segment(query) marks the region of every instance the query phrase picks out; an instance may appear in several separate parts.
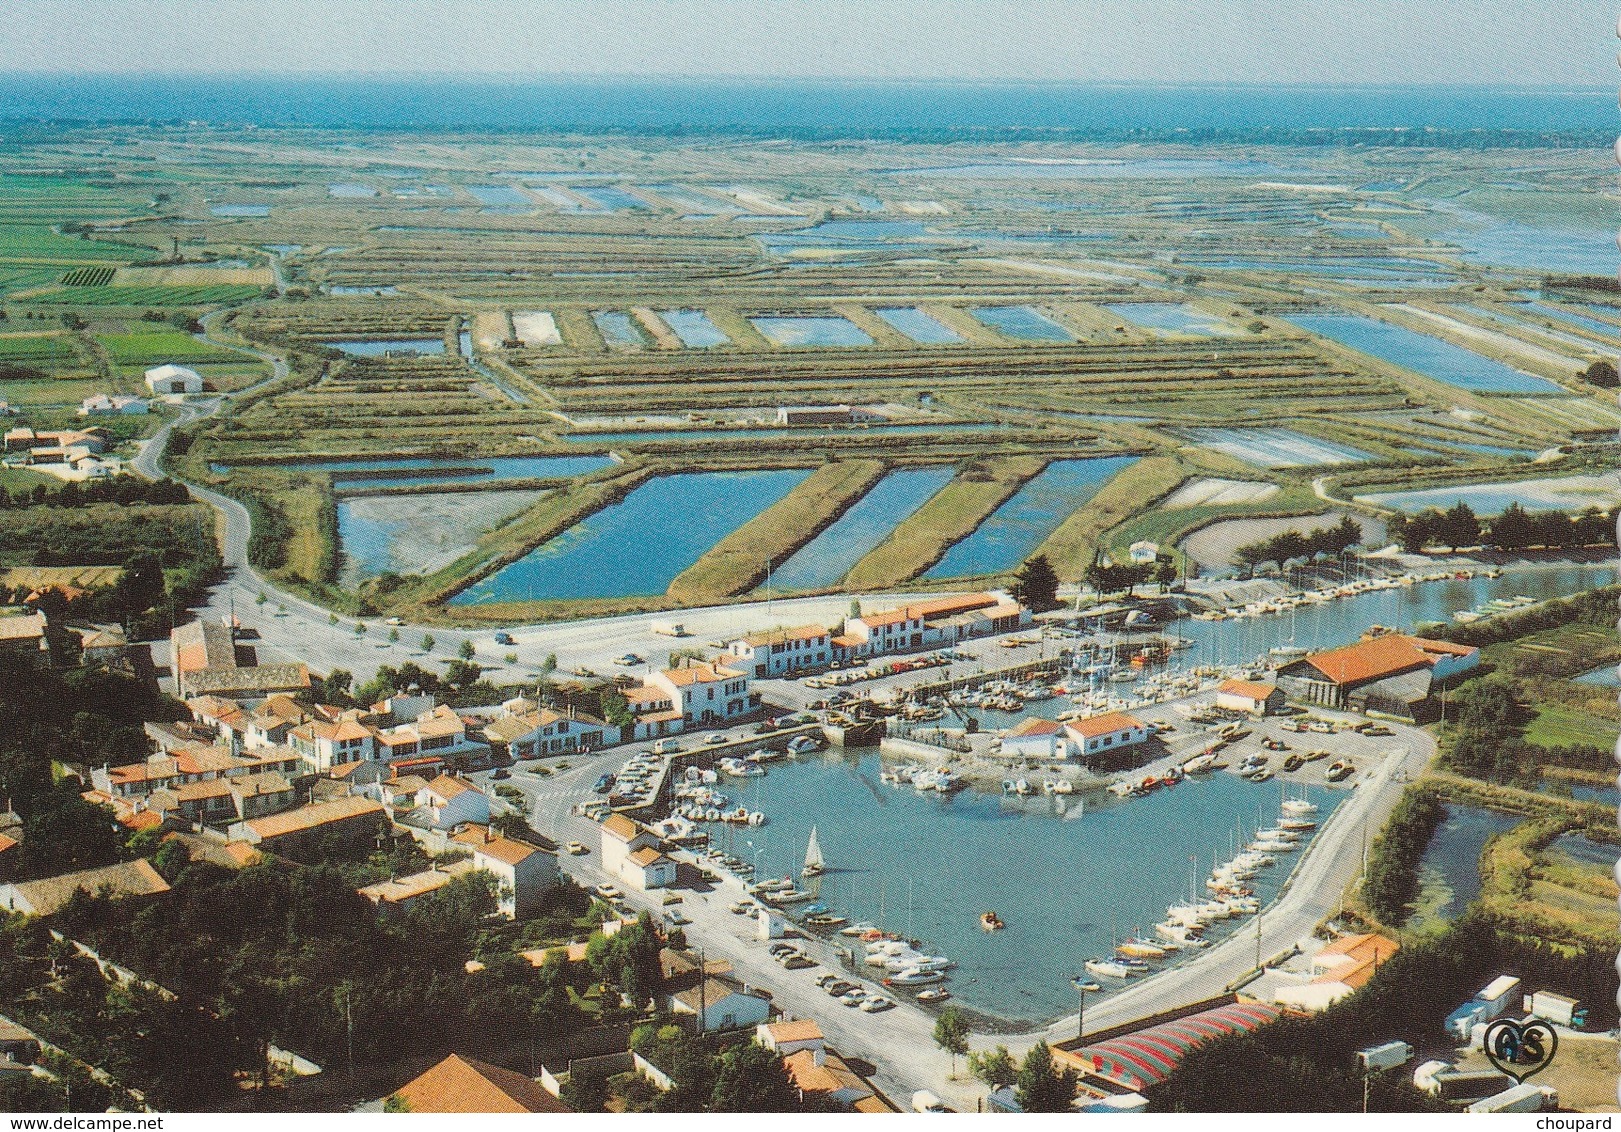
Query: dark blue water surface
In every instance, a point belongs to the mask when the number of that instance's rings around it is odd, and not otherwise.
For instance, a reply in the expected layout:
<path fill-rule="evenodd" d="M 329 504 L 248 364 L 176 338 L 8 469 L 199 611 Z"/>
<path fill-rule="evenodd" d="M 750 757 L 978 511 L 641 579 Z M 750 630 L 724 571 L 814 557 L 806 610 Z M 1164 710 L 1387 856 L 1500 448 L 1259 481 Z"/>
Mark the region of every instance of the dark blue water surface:
<path fill-rule="evenodd" d="M 1445 920 L 1456 919 L 1481 890 L 1479 859 L 1486 843 L 1492 836 L 1507 831 L 1525 818 L 1479 807 L 1445 804 L 1446 818 L 1433 835 L 1420 861 L 1421 870 L 1441 880 L 1449 891 L 1448 899 L 1436 910 L 1436 915 Z"/>
<path fill-rule="evenodd" d="M 1059 128 L 1090 130 L 1178 127 L 1198 129 L 1413 127 L 1602 131 L 1614 120 L 1614 89 L 1439 87 L 1316 87 L 988 82 L 887 82 L 587 79 L 532 81 L 380 77 L 245 78 L 177 75 L 15 75 L 0 80 L 0 119 L 203 121 L 234 124 L 444 128 L 795 129 L 810 125 L 826 131 L 927 128 Z"/>
<path fill-rule="evenodd" d="M 992 513 L 974 532 L 952 546 L 925 578 L 945 578 L 994 573 L 1012 569 L 1119 472 L 1136 462 L 1136 457 L 1109 457 L 1054 461 Z"/>
<path fill-rule="evenodd" d="M 526 600 L 604 598 L 663 594 L 673 579 L 719 541 L 778 500 L 810 474 L 808 468 L 764 471 L 683 473 L 654 478 L 525 556 L 455 596 L 453 604 Z"/>
<path fill-rule="evenodd" d="M 890 472 L 817 537 L 787 560 L 775 573 L 771 582 L 778 590 L 811 589 L 834 586 L 900 523 L 943 487 L 954 475 L 954 468 L 945 466 L 897 470 Z"/>
<path fill-rule="evenodd" d="M 1115 939 L 1148 932 L 1197 882 L 1200 897 L 1214 858 L 1229 859 L 1260 820 L 1270 824 L 1279 814 L 1280 790 L 1223 773 L 1194 779 L 1122 804 L 1094 796 L 1010 798 L 968 790 L 949 797 L 880 783 L 880 759 L 873 753 L 852 751 L 773 764 L 764 778 L 725 781 L 723 792 L 769 819 L 763 827 L 721 835 L 738 857 L 758 860 L 759 875 L 798 875 L 812 825 L 816 826 L 829 871 L 811 884 L 818 901 L 853 919 L 866 919 L 922 941 L 927 952 L 957 961 L 947 985 L 958 1001 L 1007 1018 L 1052 1018 L 1076 1006 L 1069 980 L 1089 957 L 1106 954 Z M 1283 854 L 1253 882 L 1260 899 L 1271 899 L 1301 854 Z M 1333 789 L 1311 791 L 1323 821 L 1349 792 Z M 995 909 L 1008 927 L 989 934 L 978 926 L 981 912 Z M 1253 931 L 1253 919 L 1241 917 L 1214 932 Z"/>
<path fill-rule="evenodd" d="M 1300 327 L 1351 348 L 1455 386 L 1477 392 L 1498 393 L 1566 393 L 1560 386 L 1435 337 L 1365 316 L 1341 314 L 1301 314 L 1286 319 Z"/>

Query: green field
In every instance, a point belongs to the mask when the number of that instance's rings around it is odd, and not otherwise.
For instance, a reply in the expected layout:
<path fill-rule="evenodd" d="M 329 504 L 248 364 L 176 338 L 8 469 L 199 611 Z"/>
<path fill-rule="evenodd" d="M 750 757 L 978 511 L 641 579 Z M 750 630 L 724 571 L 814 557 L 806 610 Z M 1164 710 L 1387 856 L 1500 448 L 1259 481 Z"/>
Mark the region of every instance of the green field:
<path fill-rule="evenodd" d="M 97 339 L 106 350 L 111 361 L 120 366 L 136 366 L 166 362 L 185 363 L 246 363 L 254 361 L 250 356 L 209 344 L 179 330 L 154 330 L 99 335 Z"/>
<path fill-rule="evenodd" d="M 1607 748 L 1615 745 L 1619 728 L 1616 723 L 1582 710 L 1557 704 L 1537 704 L 1535 717 L 1526 728 L 1525 737 L 1528 742 L 1542 747 L 1558 747 L 1583 745 Z"/>
<path fill-rule="evenodd" d="M 239 285 L 214 285 L 210 286 L 115 286 L 66 288 L 28 297 L 30 303 L 114 307 L 152 307 L 214 305 L 245 301 L 260 296 L 261 288 Z"/>
<path fill-rule="evenodd" d="M 62 235 L 43 225 L 0 223 L 0 259 L 49 261 L 69 264 L 80 261 L 109 261 L 130 262 L 145 254 L 147 249 Z"/>
<path fill-rule="evenodd" d="M 12 337 L 0 335 L 0 363 L 49 364 L 71 364 L 77 360 L 71 335 L 49 334 Z"/>

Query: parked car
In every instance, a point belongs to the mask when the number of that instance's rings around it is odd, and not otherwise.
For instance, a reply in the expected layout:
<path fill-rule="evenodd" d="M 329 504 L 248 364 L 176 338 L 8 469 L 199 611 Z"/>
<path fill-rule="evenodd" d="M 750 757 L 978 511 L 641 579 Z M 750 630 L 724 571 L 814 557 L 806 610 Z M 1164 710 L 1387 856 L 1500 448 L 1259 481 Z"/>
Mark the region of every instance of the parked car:
<path fill-rule="evenodd" d="M 692 923 L 692 919 L 679 909 L 672 909 L 664 913 L 664 919 L 673 926 L 683 926 Z"/>
<path fill-rule="evenodd" d="M 632 653 L 626 653 L 614 659 L 613 663 L 620 666 L 630 667 L 642 664 L 643 660 L 639 655 Z"/>
<path fill-rule="evenodd" d="M 817 966 L 816 962 L 804 954 L 796 954 L 789 957 L 784 963 L 785 969 L 794 970 L 811 968 Z"/>
<path fill-rule="evenodd" d="M 603 774 L 597 781 L 594 787 L 595 793 L 602 794 L 607 794 L 613 789 L 614 777 L 612 774 Z"/>
<path fill-rule="evenodd" d="M 717 745 L 722 744 L 728 741 L 728 737 L 724 733 L 718 732 L 711 732 L 705 736 L 704 742 L 709 745 Z"/>
<path fill-rule="evenodd" d="M 603 883 L 594 887 L 593 892 L 600 897 L 606 900 L 613 900 L 621 898 L 623 894 L 615 885 Z"/>
<path fill-rule="evenodd" d="M 494 640 L 496 644 L 504 646 L 511 646 L 516 643 L 515 638 L 508 632 L 504 631 L 500 631 L 494 634 Z"/>
<path fill-rule="evenodd" d="M 405 625 L 404 619 L 397 617 L 390 617 L 385 620 L 385 624 L 392 627 L 399 627 Z"/>
<path fill-rule="evenodd" d="M 576 841 L 567 842 L 566 848 L 569 855 L 580 856 L 588 854 L 589 850 L 582 842 Z"/>

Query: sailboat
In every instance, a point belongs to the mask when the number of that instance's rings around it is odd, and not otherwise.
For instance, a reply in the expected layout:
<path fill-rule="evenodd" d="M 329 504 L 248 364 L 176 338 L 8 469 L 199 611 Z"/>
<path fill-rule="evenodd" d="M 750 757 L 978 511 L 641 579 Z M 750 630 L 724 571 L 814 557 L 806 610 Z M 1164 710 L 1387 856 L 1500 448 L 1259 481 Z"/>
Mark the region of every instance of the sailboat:
<path fill-rule="evenodd" d="M 810 835 L 804 864 L 800 874 L 804 877 L 816 877 L 822 875 L 826 868 L 819 842 L 816 829 L 813 825 Z"/>

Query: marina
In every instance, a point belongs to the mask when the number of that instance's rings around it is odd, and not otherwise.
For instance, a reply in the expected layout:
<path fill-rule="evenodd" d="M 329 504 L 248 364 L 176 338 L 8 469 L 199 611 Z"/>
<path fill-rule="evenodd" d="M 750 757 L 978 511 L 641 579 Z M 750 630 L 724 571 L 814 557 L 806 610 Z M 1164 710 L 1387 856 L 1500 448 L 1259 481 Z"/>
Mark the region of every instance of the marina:
<path fill-rule="evenodd" d="M 765 775 L 729 780 L 723 788 L 731 805 L 766 815 L 764 826 L 726 825 L 714 835 L 716 848 L 745 864 L 752 877 L 783 880 L 835 915 L 917 942 L 920 956 L 946 957 L 953 966 L 943 978 L 910 984 L 943 983 L 964 1006 L 1010 1021 L 1049 1019 L 1074 1005 L 1069 980 L 1089 957 L 1108 954 L 1130 936 L 1145 936 L 1196 888 L 1202 905 L 1211 894 L 1203 885 L 1213 868 L 1233 860 L 1257 828 L 1278 818 L 1278 790 L 1225 774 L 1196 779 L 1121 806 L 1052 794 L 1017 799 L 970 790 L 945 791 L 884 783 L 885 764 L 875 751 L 843 751 L 811 755 L 769 764 Z M 1274 896 L 1299 857 L 1298 852 L 1242 881 L 1257 904 Z M 801 875 L 813 825 L 825 864 L 819 876 Z M 1242 927 L 1245 912 L 1207 921 L 1211 938 Z M 1313 797 L 1325 819 L 1344 793 L 1318 790 Z M 995 909 L 1002 928 L 987 931 L 981 921 L 986 909 Z M 968 864 L 1017 859 L 1017 867 L 979 868 Z M 941 854 L 917 854 L 919 844 L 951 847 Z M 1134 847 L 1129 868 L 1118 857 L 1121 844 Z M 859 965 L 865 949 L 859 942 L 850 946 Z M 1190 873 L 1190 855 L 1205 863 Z M 1165 947 L 1165 963 L 1179 953 Z"/>

